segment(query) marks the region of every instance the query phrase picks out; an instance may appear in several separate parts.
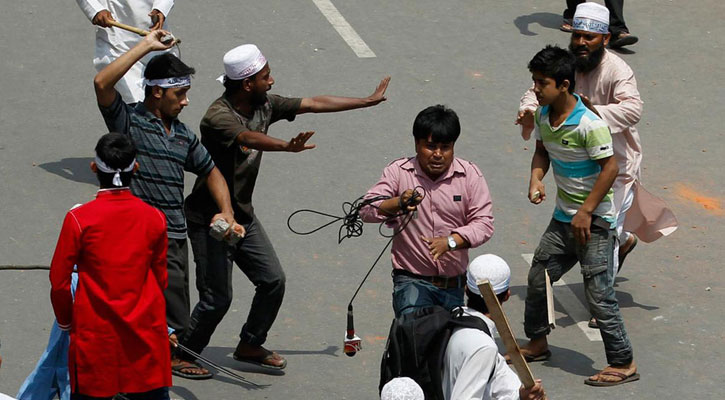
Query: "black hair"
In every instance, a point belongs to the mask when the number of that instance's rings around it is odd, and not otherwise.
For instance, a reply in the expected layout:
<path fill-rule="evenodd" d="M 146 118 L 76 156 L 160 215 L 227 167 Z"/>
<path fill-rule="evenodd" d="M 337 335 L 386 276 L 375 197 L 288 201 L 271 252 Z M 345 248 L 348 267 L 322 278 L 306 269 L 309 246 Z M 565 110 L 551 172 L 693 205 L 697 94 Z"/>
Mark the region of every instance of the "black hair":
<path fill-rule="evenodd" d="M 440 105 L 431 106 L 421 111 L 417 116 L 414 122 L 413 129 L 413 135 L 416 140 L 425 140 L 430 136 L 433 143 L 452 143 L 456 141 L 460 134 L 460 123 L 457 114 L 451 109 L 439 104 Z"/>
<path fill-rule="evenodd" d="M 102 136 L 96 144 L 95 151 L 98 158 L 111 168 L 118 169 L 124 169 L 129 166 L 136 156 L 137 152 L 136 146 L 130 137 L 119 133 L 112 132 Z M 106 173 L 99 170 L 96 172 L 101 188 L 111 188 L 116 187 L 112 182 L 115 173 Z M 120 177 L 122 182 L 122 186 L 129 186 L 133 175 L 133 171 L 128 172 L 121 172 Z"/>
<path fill-rule="evenodd" d="M 568 92 L 573 94 L 575 87 L 576 58 L 571 52 L 556 46 L 547 45 L 544 49 L 540 50 L 531 60 L 528 64 L 528 68 L 530 72 L 538 72 L 547 77 L 554 79 L 557 87 L 561 86 L 564 80 L 569 80 Z"/>
<path fill-rule="evenodd" d="M 482 296 L 473 293 L 467 289 L 466 293 L 468 298 L 466 305 L 471 308 L 484 314 L 487 314 L 489 311 L 482 297 Z M 499 303 L 503 303 L 506 299 L 508 289 L 495 296 L 498 298 Z"/>
<path fill-rule="evenodd" d="M 235 93 L 241 90 L 243 86 L 244 79 L 232 80 L 227 77 L 225 77 L 223 84 L 225 88 L 225 94 L 230 95 Z M 250 78 L 254 79 L 254 76 L 250 76 L 252 77 L 244 78 L 246 79 Z"/>
<path fill-rule="evenodd" d="M 169 53 L 163 53 L 154 57 L 148 62 L 144 71 L 144 77 L 148 80 L 177 77 L 182 77 L 195 74 L 195 69 L 185 64 L 177 57 L 173 54 Z M 152 87 L 146 85 L 145 90 L 145 96 L 150 96 Z"/>

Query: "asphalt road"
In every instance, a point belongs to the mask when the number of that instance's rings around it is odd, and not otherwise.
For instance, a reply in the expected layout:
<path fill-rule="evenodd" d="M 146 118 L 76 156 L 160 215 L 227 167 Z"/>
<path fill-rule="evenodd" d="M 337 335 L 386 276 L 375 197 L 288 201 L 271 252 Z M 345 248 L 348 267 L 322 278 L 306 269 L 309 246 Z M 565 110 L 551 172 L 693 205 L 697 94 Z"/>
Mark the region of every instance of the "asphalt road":
<path fill-rule="evenodd" d="M 257 43 L 269 61 L 276 82 L 273 93 L 300 96 L 327 94 L 359 96 L 370 95 L 381 78 L 392 75 L 387 101 L 374 108 L 333 115 L 308 115 L 274 125 L 269 134 L 286 139 L 302 131 L 315 130 L 316 149 L 298 154 L 266 154 L 255 194 L 256 211 L 273 241 L 288 276 L 286 299 L 267 343 L 290 361 L 283 375 L 271 375 L 230 359 L 254 289 L 241 273 L 235 273 L 235 301 L 204 354 L 265 387 L 256 390 L 221 375 L 202 383 L 174 378 L 173 399 L 376 399 L 380 357 L 392 316 L 390 266 L 385 256 L 356 299 L 355 320 L 364 348 L 354 359 L 341 355 L 346 305 L 359 281 L 386 241 L 369 225 L 363 237 L 336 244 L 336 227 L 302 238 L 286 229 L 287 215 L 302 207 L 337 213 L 342 202 L 354 200 L 373 184 L 390 160 L 413 154 L 412 121 L 418 111 L 432 104 L 443 103 L 457 110 L 463 129 L 455 154 L 479 164 L 493 193 L 496 233 L 492 240 L 470 254 L 496 253 L 512 265 L 514 297 L 504 306 L 517 336 L 524 340 L 522 323 L 527 267 L 523 254 L 532 254 L 554 205 L 530 206 L 525 196 L 533 143 L 522 141 L 513 122 L 520 95 L 531 84 L 526 62 L 547 43 L 567 44 L 569 36 L 557 30 L 564 0 L 534 1 L 333 0 L 334 5 L 376 57 L 359 58 L 312 0 L 251 2 L 218 0 L 214 2 L 178 2 L 168 19 L 175 35 L 183 39 L 181 59 L 198 69 L 190 93 L 191 103 L 180 119 L 196 130 L 205 109 L 223 90 L 213 79 L 223 71 L 221 60 L 224 52 L 242 43 Z M 638 126 L 645 151 L 643 178 L 646 188 L 668 202 L 681 221 L 678 232 L 651 244 L 639 244 L 617 282 L 617 292 L 642 379 L 635 383 L 603 389 L 584 386 L 583 379 L 606 365 L 602 343 L 589 340 L 571 317 L 577 304 L 557 302 L 558 327 L 550 337 L 554 357 L 532 367 L 535 376 L 543 379 L 551 399 L 650 399 L 715 398 L 721 380 L 725 343 L 723 312 L 725 287 L 721 272 L 725 189 L 723 111 L 725 107 L 723 56 L 725 5 L 721 0 L 628 2 L 624 14 L 632 31 L 641 41 L 620 55 L 634 68 L 646 110 Z M 0 0 L 0 46 L 0 265 L 49 264 L 64 214 L 74 204 L 91 200 L 97 187 L 88 167 L 97 137 L 106 131 L 92 93 L 94 30 L 73 2 Z M 44 349 L 52 321 L 47 271 L 0 271 L 0 335 L 3 366 L 0 372 L 0 392 L 14 394 Z M 563 278 L 581 303 L 583 297 L 580 275 L 574 270 Z"/>

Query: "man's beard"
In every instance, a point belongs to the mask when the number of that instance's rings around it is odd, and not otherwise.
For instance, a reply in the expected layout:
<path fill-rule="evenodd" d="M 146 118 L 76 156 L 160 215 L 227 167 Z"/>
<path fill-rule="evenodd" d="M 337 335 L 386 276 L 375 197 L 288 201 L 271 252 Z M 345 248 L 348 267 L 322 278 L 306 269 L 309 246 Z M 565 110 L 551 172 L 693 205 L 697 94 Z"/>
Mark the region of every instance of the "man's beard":
<path fill-rule="evenodd" d="M 262 93 L 260 94 L 255 94 L 251 97 L 251 101 L 252 105 L 256 108 L 263 106 L 266 103 L 267 99 L 267 95 L 266 93 Z"/>
<path fill-rule="evenodd" d="M 600 63 L 604 55 L 604 43 L 597 49 L 591 52 L 588 56 L 584 57 L 576 56 L 576 70 L 580 72 L 585 73 L 589 72 L 596 68 Z M 576 55 L 577 50 L 583 48 L 587 47 L 583 45 L 578 47 L 574 47 L 570 43 L 569 50 Z"/>

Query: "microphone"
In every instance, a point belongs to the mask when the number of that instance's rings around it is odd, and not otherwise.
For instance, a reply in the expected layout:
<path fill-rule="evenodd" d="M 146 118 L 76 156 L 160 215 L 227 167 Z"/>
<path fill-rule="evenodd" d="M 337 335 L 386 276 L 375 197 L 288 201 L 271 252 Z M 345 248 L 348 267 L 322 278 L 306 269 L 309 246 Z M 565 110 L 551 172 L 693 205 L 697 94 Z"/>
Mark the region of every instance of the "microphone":
<path fill-rule="evenodd" d="M 344 349 L 343 351 L 347 356 L 352 357 L 359 351 L 361 350 L 361 340 L 355 333 L 353 319 L 353 310 L 352 303 L 348 304 L 347 323 L 347 329 L 346 334 L 344 340 Z"/>

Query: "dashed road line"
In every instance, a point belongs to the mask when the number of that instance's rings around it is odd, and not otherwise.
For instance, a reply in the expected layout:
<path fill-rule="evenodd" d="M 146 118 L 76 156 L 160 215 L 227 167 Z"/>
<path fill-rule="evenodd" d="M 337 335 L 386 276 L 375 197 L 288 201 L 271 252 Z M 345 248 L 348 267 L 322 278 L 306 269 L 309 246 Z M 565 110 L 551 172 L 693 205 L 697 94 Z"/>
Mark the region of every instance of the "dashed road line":
<path fill-rule="evenodd" d="M 376 57 L 375 53 L 371 50 L 358 34 L 340 13 L 330 0 L 312 0 L 317 7 L 354 52 L 359 58 L 372 58 Z"/>
<path fill-rule="evenodd" d="M 567 314 L 574 320 L 576 324 L 590 341 L 602 341 L 601 335 L 599 330 L 588 327 L 588 322 L 591 316 L 587 308 L 578 298 L 572 289 L 568 286 L 564 280 L 560 278 L 559 280 L 553 283 L 553 287 L 561 289 L 555 289 L 554 296 L 558 302 L 562 305 Z M 528 266 L 532 265 L 533 253 L 524 253 L 522 255 Z"/>

